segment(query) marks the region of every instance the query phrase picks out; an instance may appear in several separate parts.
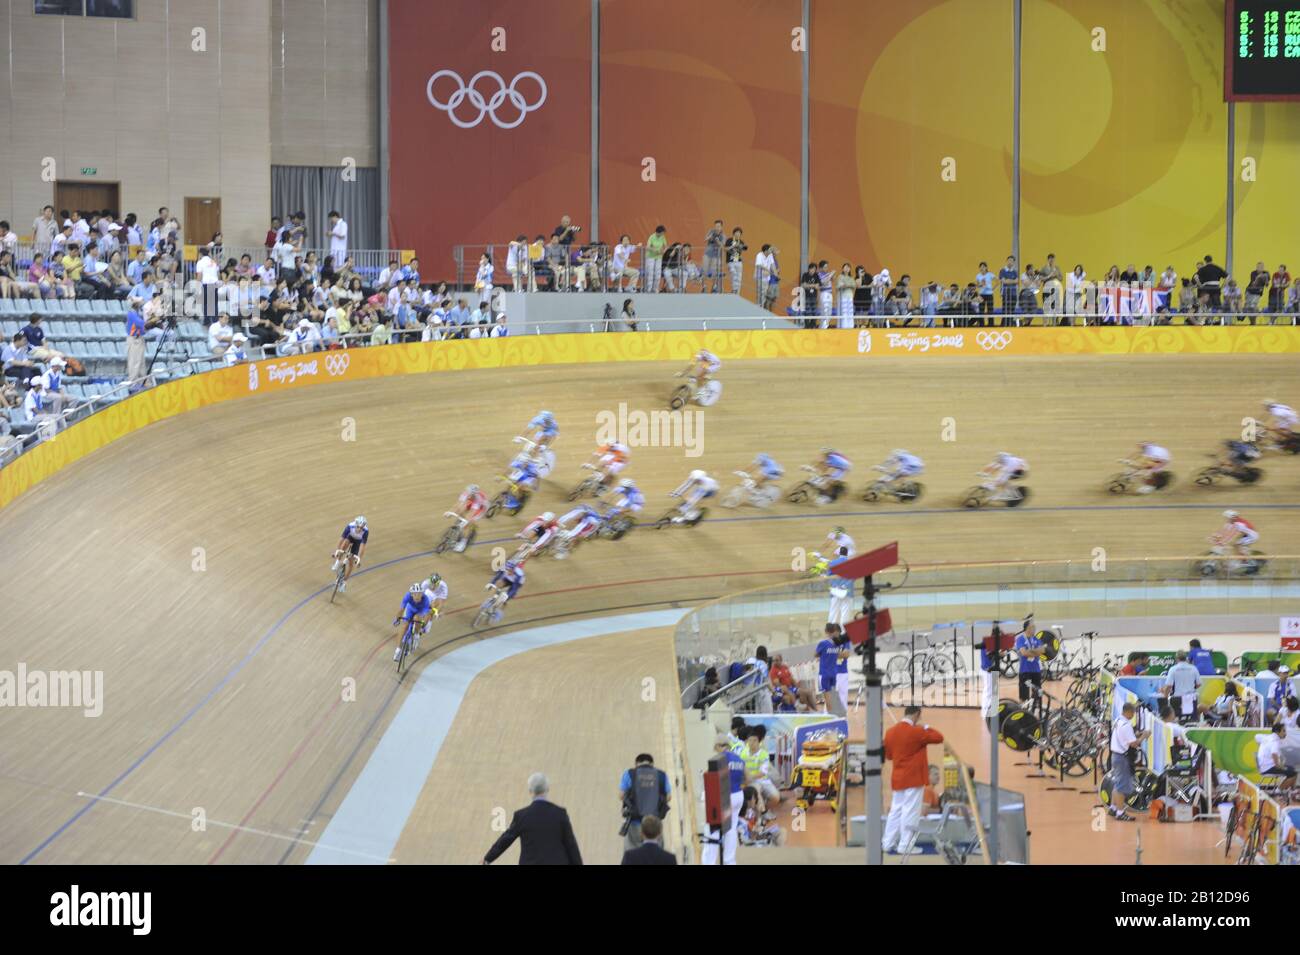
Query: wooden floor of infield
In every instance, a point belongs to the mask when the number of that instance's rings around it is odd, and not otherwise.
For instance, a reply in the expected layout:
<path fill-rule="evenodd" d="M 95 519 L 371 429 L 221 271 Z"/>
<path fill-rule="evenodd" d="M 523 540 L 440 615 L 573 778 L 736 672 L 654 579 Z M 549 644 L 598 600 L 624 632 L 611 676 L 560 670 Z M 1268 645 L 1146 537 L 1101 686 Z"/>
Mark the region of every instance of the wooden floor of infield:
<path fill-rule="evenodd" d="M 543 406 L 560 418 L 559 467 L 528 510 L 559 509 L 594 441 L 598 412 L 662 408 L 676 365 L 648 363 L 474 371 L 334 384 L 207 407 L 149 427 L 84 459 L 35 488 L 1 513 L 0 598 L 6 613 L 0 668 L 103 670 L 106 702 L 98 719 L 61 709 L 0 709 L 6 760 L 0 774 L 0 862 L 297 862 L 304 859 L 407 692 L 393 675 L 391 618 L 408 583 L 436 568 L 452 586 L 452 609 L 415 667 L 469 639 L 467 617 L 490 573 L 491 538 L 515 532 L 525 518 L 496 518 L 466 556 L 428 557 L 454 495 L 470 480 L 489 486 L 512 450 L 510 438 Z M 782 504 L 767 512 L 718 512 L 696 529 L 633 533 L 622 542 L 597 542 L 565 562 L 532 562 L 525 596 L 511 606 L 509 624 L 677 606 L 787 578 L 792 546 L 817 547 L 832 524 L 844 524 L 863 549 L 897 537 L 909 561 L 1082 558 L 1103 545 L 1113 558 L 1196 553 L 1225 505 L 1242 508 L 1261 530 L 1266 551 L 1296 552 L 1300 459 L 1271 460 L 1259 486 L 1198 489 L 1185 482 L 1154 498 L 1111 498 L 1100 483 L 1138 439 L 1158 440 L 1173 450 L 1175 471 L 1184 477 L 1267 396 L 1294 403 L 1292 359 L 1248 356 L 1104 359 L 762 360 L 726 363 L 724 400 L 704 412 L 703 455 L 668 447 L 634 448 L 631 467 L 657 514 L 687 470 L 703 466 L 722 478 L 765 449 L 794 472 L 829 443 L 855 460 L 855 487 L 866 482 L 868 464 L 902 445 L 926 458 L 927 496 L 914 508 L 846 501 L 826 510 Z M 976 469 L 1000 449 L 1023 453 L 1032 467 L 1030 508 L 962 513 L 954 505 Z M 328 555 L 343 522 L 366 513 L 373 532 L 365 570 L 336 605 L 327 603 Z M 516 766 L 502 766 L 499 806 L 516 801 Z M 439 861 L 443 849 L 432 844 L 407 860 Z M 943 418 L 955 418 L 957 441 L 941 441 Z M 636 748 L 610 742 L 616 764 Z"/>

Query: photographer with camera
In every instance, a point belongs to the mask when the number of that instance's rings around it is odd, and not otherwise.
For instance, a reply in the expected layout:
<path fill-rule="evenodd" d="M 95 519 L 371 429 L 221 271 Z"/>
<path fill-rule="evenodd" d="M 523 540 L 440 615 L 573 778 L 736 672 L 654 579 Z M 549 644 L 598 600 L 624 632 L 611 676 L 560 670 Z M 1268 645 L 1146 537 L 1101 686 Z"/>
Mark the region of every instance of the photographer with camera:
<path fill-rule="evenodd" d="M 647 753 L 636 755 L 633 768 L 624 771 L 620 780 L 620 799 L 624 821 L 619 833 L 625 837 L 625 851 L 636 849 L 643 844 L 642 821 L 644 817 L 653 816 L 662 821 L 670 809 L 671 787 L 666 773 L 654 766 L 653 756 Z"/>

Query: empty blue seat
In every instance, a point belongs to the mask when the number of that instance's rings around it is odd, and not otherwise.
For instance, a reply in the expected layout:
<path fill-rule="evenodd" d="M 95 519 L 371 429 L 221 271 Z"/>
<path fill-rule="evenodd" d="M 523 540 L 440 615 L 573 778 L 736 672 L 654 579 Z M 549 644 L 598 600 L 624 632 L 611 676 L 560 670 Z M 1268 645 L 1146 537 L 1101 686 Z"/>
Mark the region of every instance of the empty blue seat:
<path fill-rule="evenodd" d="M 92 308 L 91 301 L 86 299 L 78 299 L 76 302 L 76 310 L 78 314 L 87 315 L 92 314 Z"/>
<path fill-rule="evenodd" d="M 0 298 L 0 315 L 11 315 L 16 314 L 17 309 L 13 300 L 6 297 Z"/>
<path fill-rule="evenodd" d="M 107 308 L 109 315 L 125 315 L 125 307 L 123 301 L 116 299 L 111 299 L 106 301 Z"/>
<path fill-rule="evenodd" d="M 92 312 L 97 315 L 107 314 L 107 310 L 106 303 L 102 300 L 92 300 L 91 304 Z"/>

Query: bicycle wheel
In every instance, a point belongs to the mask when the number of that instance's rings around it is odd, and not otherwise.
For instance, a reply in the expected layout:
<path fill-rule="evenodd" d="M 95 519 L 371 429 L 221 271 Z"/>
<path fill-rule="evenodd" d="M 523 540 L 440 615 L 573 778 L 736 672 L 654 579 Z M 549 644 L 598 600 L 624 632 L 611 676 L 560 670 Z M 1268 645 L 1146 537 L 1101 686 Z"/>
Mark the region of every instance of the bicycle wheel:
<path fill-rule="evenodd" d="M 691 394 L 691 389 L 689 385 L 683 384 L 674 389 L 669 402 L 671 409 L 677 410 L 690 400 Z"/>
<path fill-rule="evenodd" d="M 900 653 L 892 656 L 886 667 L 886 677 L 890 685 L 896 687 L 908 684 L 910 680 L 910 668 L 911 660 L 907 655 Z"/>
<path fill-rule="evenodd" d="M 1209 486 L 1214 484 L 1219 472 L 1217 468 L 1207 467 L 1198 472 L 1194 479 L 1195 484 L 1202 486 Z"/>
<path fill-rule="evenodd" d="M 962 507 L 967 508 L 978 508 L 983 506 L 986 502 L 988 498 L 988 491 L 982 487 L 976 487 L 967 491 L 964 496 L 962 502 Z"/>
<path fill-rule="evenodd" d="M 797 485 L 787 494 L 786 498 L 788 502 L 797 504 L 806 502 L 810 498 L 811 485 L 805 481 Z"/>
<path fill-rule="evenodd" d="M 923 491 L 923 485 L 918 482 L 910 481 L 900 484 L 895 493 L 896 499 L 901 503 L 911 503 L 920 498 Z"/>
<path fill-rule="evenodd" d="M 342 562 L 336 572 L 336 576 L 333 591 L 330 598 L 330 603 L 333 603 L 344 580 L 346 565 Z"/>
<path fill-rule="evenodd" d="M 1225 850 L 1224 857 L 1227 858 L 1230 854 L 1232 842 L 1234 836 L 1240 819 L 1241 807 L 1241 803 L 1238 799 L 1234 799 L 1228 817 L 1225 829 Z"/>
<path fill-rule="evenodd" d="M 411 637 L 413 626 L 413 619 L 408 621 L 406 629 L 401 640 L 399 654 L 396 664 L 398 675 L 402 674 L 411 649 Z"/>
<path fill-rule="evenodd" d="M 485 628 L 492 622 L 495 606 L 495 598 L 490 597 L 481 605 L 472 623 L 472 629 L 476 630 Z"/>
<path fill-rule="evenodd" d="M 744 488 L 739 486 L 732 489 L 721 499 L 720 503 L 723 507 L 730 508 L 735 508 L 741 505 L 744 499 Z"/>
<path fill-rule="evenodd" d="M 454 525 L 447 529 L 433 551 L 437 554 L 441 554 L 458 542 L 459 536 L 459 525 Z"/>

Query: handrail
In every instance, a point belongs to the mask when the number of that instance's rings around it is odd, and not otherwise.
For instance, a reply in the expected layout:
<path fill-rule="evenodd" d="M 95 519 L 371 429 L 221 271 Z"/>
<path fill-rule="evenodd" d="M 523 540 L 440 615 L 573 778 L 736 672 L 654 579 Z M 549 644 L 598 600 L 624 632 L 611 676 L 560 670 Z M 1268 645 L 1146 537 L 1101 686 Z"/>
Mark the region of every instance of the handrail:
<path fill-rule="evenodd" d="M 1060 559 L 914 563 L 908 565 L 911 572 L 930 570 L 953 570 L 982 567 L 1029 567 L 1054 564 L 1091 563 L 1086 558 L 1062 558 Z M 796 577 L 781 583 L 760 585 L 718 597 L 694 606 L 688 612 L 698 613 L 710 607 L 725 605 L 762 592 L 826 580 L 832 575 L 815 577 Z M 1213 559 L 1205 554 L 1190 555 L 1148 556 L 1128 558 L 1108 558 L 1107 565 L 1147 563 L 1153 561 L 1185 561 Z M 1300 560 L 1300 554 L 1265 554 L 1269 561 L 1288 560 Z M 926 587 L 959 586 L 971 586 L 972 581 L 958 581 L 951 584 L 925 584 Z M 1222 555 L 1222 559 L 1234 559 L 1234 555 Z M 891 569 L 881 573 L 887 574 L 895 571 Z M 1051 583 L 1051 581 L 1042 581 L 1034 583 Z"/>
<path fill-rule="evenodd" d="M 740 677 L 728 683 L 692 704 L 692 708 L 704 709 L 730 689 L 748 680 L 754 673 L 759 672 L 759 668 L 755 666 L 745 670 Z M 696 679 L 689 685 L 688 689 L 700 680 Z M 686 691 L 682 691 L 683 698 Z"/>

